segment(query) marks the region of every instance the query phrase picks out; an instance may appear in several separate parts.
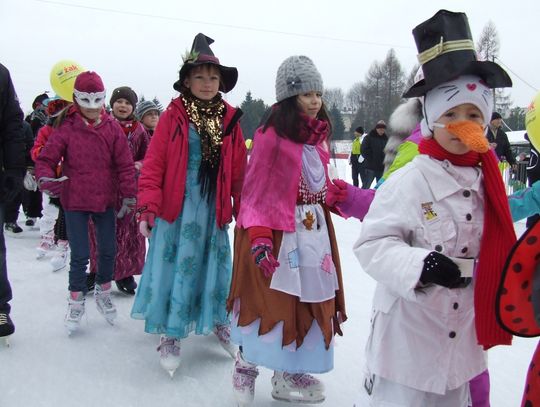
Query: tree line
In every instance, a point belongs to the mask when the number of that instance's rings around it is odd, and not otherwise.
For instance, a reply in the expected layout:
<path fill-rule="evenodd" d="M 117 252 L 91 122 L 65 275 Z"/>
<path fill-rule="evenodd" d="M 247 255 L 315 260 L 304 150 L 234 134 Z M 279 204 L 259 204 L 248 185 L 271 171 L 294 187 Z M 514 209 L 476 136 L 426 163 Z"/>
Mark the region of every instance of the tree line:
<path fill-rule="evenodd" d="M 403 102 L 402 95 L 414 82 L 419 65 L 415 66 L 409 73 L 405 72 L 393 49 L 389 49 L 383 61 L 374 61 L 371 65 L 363 80 L 354 83 L 346 93 L 340 88 L 326 88 L 323 93 L 323 100 L 328 110 L 332 122 L 333 140 L 350 139 L 352 133 L 356 127 L 361 126 L 367 131 L 374 127 L 378 120 L 383 120 L 387 121 L 391 114 L 399 104 Z M 501 113 L 508 128 L 512 130 L 525 130 L 525 108 L 514 106 L 507 90 L 497 88 L 493 93 L 495 110 Z M 244 113 L 241 121 L 241 125 L 245 138 L 252 138 L 255 131 L 261 124 L 269 108 L 262 99 L 254 99 L 249 90 L 240 107 Z M 494 23 L 489 21 L 484 28 L 476 45 L 478 59 L 495 61 L 498 57 L 500 48 L 500 40 Z M 348 126 L 344 125 L 346 119 Z"/>

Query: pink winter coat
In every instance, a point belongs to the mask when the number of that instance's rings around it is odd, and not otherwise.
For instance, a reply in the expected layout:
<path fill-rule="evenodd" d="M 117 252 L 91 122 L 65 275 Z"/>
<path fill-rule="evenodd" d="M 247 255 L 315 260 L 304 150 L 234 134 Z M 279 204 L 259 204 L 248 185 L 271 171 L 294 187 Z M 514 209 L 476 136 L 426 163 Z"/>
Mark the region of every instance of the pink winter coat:
<path fill-rule="evenodd" d="M 182 211 L 188 160 L 188 151 L 189 119 L 180 98 L 172 99 L 166 110 L 161 116 L 156 129 L 151 139 L 139 180 L 138 207 L 140 211 L 149 211 L 170 223 L 174 222 Z M 233 214 L 237 215 L 240 205 L 240 198 L 247 156 L 245 144 L 239 123 L 240 111 L 225 103 L 226 111 L 223 120 L 223 134 L 221 150 L 221 156 L 216 193 L 216 222 L 220 228 L 232 221 Z"/>
<path fill-rule="evenodd" d="M 72 106 L 60 127 L 54 129 L 54 136 L 49 138 L 45 146 L 37 158 L 35 169 L 36 179 L 44 177 L 56 177 L 55 170 L 59 161 L 63 156 L 62 174 L 69 178 L 63 182 L 63 189 L 60 195 L 61 204 L 65 210 L 74 211 L 104 212 L 108 208 L 114 208 L 118 189 L 121 197 L 136 197 L 135 171 L 134 164 L 126 138 L 119 124 L 109 114 L 102 112 L 101 121 L 97 126 L 88 125 L 82 118 L 76 107 Z"/>
<path fill-rule="evenodd" d="M 237 223 L 239 227 L 263 226 L 271 229 L 289 232 L 295 231 L 295 210 L 301 173 L 303 144 L 278 136 L 273 127 L 268 127 L 264 133 L 260 127 L 256 132 L 253 143 L 253 147 L 245 178 L 242 194 L 242 205 Z M 316 147 L 326 172 L 329 161 L 329 155 L 326 142 L 320 142 Z"/>

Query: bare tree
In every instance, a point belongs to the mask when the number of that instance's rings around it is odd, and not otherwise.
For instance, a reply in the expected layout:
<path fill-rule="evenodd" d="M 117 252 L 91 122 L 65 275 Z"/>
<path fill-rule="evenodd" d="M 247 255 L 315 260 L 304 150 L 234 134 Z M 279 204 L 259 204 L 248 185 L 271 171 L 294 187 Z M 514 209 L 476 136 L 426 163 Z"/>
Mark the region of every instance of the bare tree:
<path fill-rule="evenodd" d="M 498 33 L 494 23 L 490 20 L 484 27 L 481 34 L 480 38 L 476 45 L 478 58 L 481 60 L 490 61 L 494 61 L 498 57 L 500 48 L 500 43 Z"/>
<path fill-rule="evenodd" d="M 364 101 L 362 91 L 362 82 L 355 82 L 351 87 L 346 96 L 346 102 L 347 106 L 352 112 L 356 112 L 360 108 L 361 108 Z"/>
<path fill-rule="evenodd" d="M 328 109 L 335 107 L 340 111 L 343 109 L 345 99 L 344 94 L 341 88 L 329 88 L 324 90 L 323 95 L 323 100 Z"/>

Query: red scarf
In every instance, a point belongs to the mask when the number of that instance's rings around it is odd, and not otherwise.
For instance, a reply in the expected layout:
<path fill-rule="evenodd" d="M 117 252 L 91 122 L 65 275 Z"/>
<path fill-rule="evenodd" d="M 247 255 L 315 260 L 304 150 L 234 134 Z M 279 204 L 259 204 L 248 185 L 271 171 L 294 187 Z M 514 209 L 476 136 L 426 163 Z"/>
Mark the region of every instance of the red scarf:
<path fill-rule="evenodd" d="M 472 151 L 462 155 L 450 154 L 432 138 L 422 140 L 419 145 L 419 152 L 438 160 L 447 160 L 457 166 L 480 166 L 482 170 L 485 193 L 484 212 L 484 225 L 474 284 L 475 324 L 478 343 L 486 350 L 497 345 L 510 345 L 513 337 L 500 327 L 495 317 L 496 296 L 498 285 L 507 256 L 516 241 L 516 237 L 505 190 L 495 156 L 492 149 L 485 153 L 479 153 Z"/>

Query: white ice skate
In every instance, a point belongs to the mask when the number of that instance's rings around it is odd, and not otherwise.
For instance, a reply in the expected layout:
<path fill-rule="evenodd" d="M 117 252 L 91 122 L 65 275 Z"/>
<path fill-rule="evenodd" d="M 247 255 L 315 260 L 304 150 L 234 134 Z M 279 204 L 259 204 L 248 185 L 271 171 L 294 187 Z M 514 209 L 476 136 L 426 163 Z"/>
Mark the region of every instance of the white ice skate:
<path fill-rule="evenodd" d="M 64 324 L 68 331 L 68 335 L 72 334 L 80 328 L 80 322 L 85 311 L 85 300 L 83 292 L 71 292 L 68 298 L 68 309 L 65 317 Z"/>
<path fill-rule="evenodd" d="M 271 381 L 273 388 L 272 393 L 272 397 L 277 400 L 289 402 L 307 403 L 311 404 L 323 402 L 325 399 L 323 383 L 314 377 L 308 374 L 293 374 L 285 372 L 277 372 L 275 371 Z"/>
<path fill-rule="evenodd" d="M 66 266 L 69 255 L 69 245 L 67 240 L 59 240 L 57 244 L 57 250 L 54 254 L 50 261 L 53 273 L 62 269 Z"/>
<path fill-rule="evenodd" d="M 37 252 L 36 257 L 39 261 L 39 259 L 43 259 L 46 255 L 53 252 L 55 248 L 54 242 L 52 234 L 41 235 L 41 240 L 39 245 L 37 248 Z"/>
<path fill-rule="evenodd" d="M 114 325 L 114 321 L 117 315 L 117 311 L 115 307 L 112 303 L 110 294 L 111 292 L 111 282 L 104 284 L 96 284 L 94 294 L 95 299 L 98 310 L 105 318 L 109 324 Z"/>
<path fill-rule="evenodd" d="M 160 344 L 157 349 L 160 353 L 160 363 L 163 368 L 167 371 L 172 379 L 175 372 L 178 368 L 180 364 L 180 340 L 170 337 L 165 336 L 161 336 L 160 340 Z"/>
<path fill-rule="evenodd" d="M 225 350 L 234 360 L 238 351 L 238 347 L 231 342 L 230 337 L 230 325 L 228 324 L 215 325 L 214 332 L 224 350 Z"/>
<path fill-rule="evenodd" d="M 243 359 L 242 353 L 238 350 L 236 356 L 233 374 L 233 392 L 239 407 L 247 406 L 253 403 L 254 399 L 255 385 L 255 381 L 259 373 L 256 365 L 248 362 Z"/>

